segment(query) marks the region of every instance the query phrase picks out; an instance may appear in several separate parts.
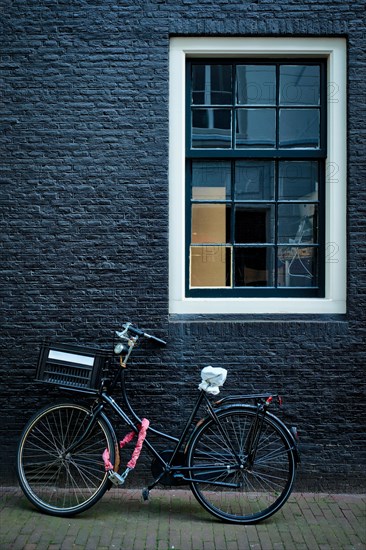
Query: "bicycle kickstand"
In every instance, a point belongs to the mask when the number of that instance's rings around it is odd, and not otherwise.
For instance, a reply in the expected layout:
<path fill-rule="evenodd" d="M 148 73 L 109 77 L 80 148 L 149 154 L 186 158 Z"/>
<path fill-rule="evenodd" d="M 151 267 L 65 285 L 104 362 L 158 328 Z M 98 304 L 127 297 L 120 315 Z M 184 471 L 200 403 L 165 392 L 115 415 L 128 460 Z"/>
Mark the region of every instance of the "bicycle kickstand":
<path fill-rule="evenodd" d="M 148 501 L 149 499 L 149 494 L 152 489 L 159 483 L 161 479 L 166 473 L 164 470 L 154 481 L 153 483 L 152 483 L 148 486 L 142 489 L 142 497 L 144 501 Z"/>

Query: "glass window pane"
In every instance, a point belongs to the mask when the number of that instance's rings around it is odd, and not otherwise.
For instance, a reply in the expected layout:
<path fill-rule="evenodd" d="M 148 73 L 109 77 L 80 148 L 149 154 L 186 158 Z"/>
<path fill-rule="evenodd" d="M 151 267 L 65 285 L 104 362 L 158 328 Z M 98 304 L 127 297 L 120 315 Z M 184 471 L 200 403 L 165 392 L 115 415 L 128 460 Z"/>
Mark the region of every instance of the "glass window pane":
<path fill-rule="evenodd" d="M 320 114 L 318 109 L 280 109 L 279 128 L 279 146 L 289 148 L 294 147 L 319 148 L 320 144 Z"/>
<path fill-rule="evenodd" d="M 280 105 L 320 105 L 320 66 L 292 66 L 284 65 L 280 67 Z"/>
<path fill-rule="evenodd" d="M 232 265 L 231 256 L 231 248 L 223 246 L 195 246 L 190 248 L 190 287 L 228 287 L 232 286 L 231 266 Z"/>
<path fill-rule="evenodd" d="M 231 148 L 231 110 L 225 109 L 210 109 L 194 109 L 192 113 L 192 148 Z"/>
<path fill-rule="evenodd" d="M 252 160 L 246 161 L 237 161 L 235 165 L 235 200 L 272 200 L 274 197 L 274 162 L 270 161 Z"/>
<path fill-rule="evenodd" d="M 236 147 L 239 148 L 251 146 L 260 147 L 274 147 L 276 143 L 276 113 L 275 109 L 238 109 L 236 112 Z"/>
<path fill-rule="evenodd" d="M 315 161 L 281 161 L 279 164 L 279 199 L 294 200 L 318 200 L 318 163 Z"/>
<path fill-rule="evenodd" d="M 192 204 L 192 228 L 191 243 L 227 243 L 230 239 L 230 207 L 225 204 Z"/>
<path fill-rule="evenodd" d="M 274 65 L 270 66 L 258 65 L 238 65 L 236 71 L 236 103 L 243 105 L 274 105 L 276 102 L 276 68 Z"/>
<path fill-rule="evenodd" d="M 235 243 L 269 243 L 274 241 L 275 213 L 274 205 L 267 205 L 263 206 L 262 204 L 256 205 L 252 204 L 250 205 L 244 205 L 236 206 L 235 211 Z"/>
<path fill-rule="evenodd" d="M 278 287 L 314 287 L 318 286 L 318 252 L 316 248 L 310 247 L 278 247 Z"/>
<path fill-rule="evenodd" d="M 235 248 L 235 286 L 240 287 L 248 286 L 253 287 L 266 287 L 274 285 L 274 250 L 269 247 L 247 248 Z"/>
<path fill-rule="evenodd" d="M 192 161 L 192 198 L 199 200 L 221 200 L 230 199 L 231 195 L 231 163 L 226 161 L 215 161 L 211 162 L 207 161 Z"/>
<path fill-rule="evenodd" d="M 280 204 L 278 207 L 278 243 L 285 243 L 296 244 L 303 243 L 317 243 L 318 225 L 318 210 L 317 205 L 313 204 L 299 203 L 293 204 Z"/>
<path fill-rule="evenodd" d="M 198 105 L 209 105 L 232 104 L 232 69 L 231 65 L 216 65 L 204 64 L 202 65 L 192 65 L 192 103 Z"/>

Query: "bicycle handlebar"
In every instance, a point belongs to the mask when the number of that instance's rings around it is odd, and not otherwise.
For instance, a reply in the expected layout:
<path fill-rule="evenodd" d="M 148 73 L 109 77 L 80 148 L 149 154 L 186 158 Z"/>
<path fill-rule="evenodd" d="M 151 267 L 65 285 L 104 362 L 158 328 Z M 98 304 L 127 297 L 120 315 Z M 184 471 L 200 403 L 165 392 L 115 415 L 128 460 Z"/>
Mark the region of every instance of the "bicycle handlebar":
<path fill-rule="evenodd" d="M 136 336 L 143 337 L 154 340 L 156 342 L 163 345 L 164 345 L 168 344 L 163 340 L 147 333 L 138 328 L 130 323 L 127 323 L 123 325 L 123 327 L 127 333 L 128 332 Z M 122 334 L 117 332 L 117 336 L 118 335 Z"/>
<path fill-rule="evenodd" d="M 151 339 L 158 343 L 163 345 L 167 345 L 167 342 L 163 340 L 152 335 L 147 334 L 149 333 L 143 333 L 144 337 Z"/>

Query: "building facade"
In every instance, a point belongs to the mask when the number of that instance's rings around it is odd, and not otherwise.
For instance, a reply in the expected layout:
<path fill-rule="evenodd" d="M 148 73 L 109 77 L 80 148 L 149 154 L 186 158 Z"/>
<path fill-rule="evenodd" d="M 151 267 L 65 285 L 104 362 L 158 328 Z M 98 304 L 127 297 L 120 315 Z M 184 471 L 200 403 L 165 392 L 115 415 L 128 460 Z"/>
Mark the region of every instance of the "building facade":
<path fill-rule="evenodd" d="M 2 264 L 1 398 L 4 417 L 1 426 L 1 483 L 14 483 L 16 443 L 27 417 L 58 394 L 33 382 L 39 346 L 43 339 L 105 347 L 112 346 L 113 331 L 129 320 L 169 341 L 166 349 L 143 346 L 128 375 L 133 402 L 161 427 L 177 431 L 196 392 L 201 368 L 208 364 L 229 369 L 223 394 L 271 390 L 284 396 L 281 419 L 299 429 L 302 457 L 298 489 L 347 491 L 365 489 L 365 428 L 363 415 L 365 348 L 365 97 L 365 22 L 363 1 L 301 1 L 154 0 L 75 2 L 19 2 L 5 3 L 2 20 L 3 113 L 1 198 Z M 148 474 L 148 462 L 143 459 L 132 482 L 138 485 Z"/>

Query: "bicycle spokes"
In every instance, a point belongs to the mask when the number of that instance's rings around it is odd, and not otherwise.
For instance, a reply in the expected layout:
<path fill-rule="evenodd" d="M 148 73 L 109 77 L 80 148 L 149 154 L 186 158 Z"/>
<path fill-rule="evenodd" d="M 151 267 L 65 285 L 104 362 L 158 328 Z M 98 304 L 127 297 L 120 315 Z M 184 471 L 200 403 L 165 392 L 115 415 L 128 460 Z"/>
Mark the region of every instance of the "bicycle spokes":
<path fill-rule="evenodd" d="M 249 523 L 269 516 L 283 504 L 289 495 L 292 486 L 295 468 L 291 447 L 285 436 L 277 426 L 266 418 L 262 422 L 259 434 L 253 434 L 253 427 L 256 417 L 256 411 L 238 408 L 219 414 L 219 420 L 223 429 L 218 430 L 215 422 L 211 421 L 205 424 L 198 432 L 190 448 L 189 461 L 193 492 L 201 504 L 212 513 L 223 519 L 245 523 Z M 255 441 L 255 453 L 253 453 L 249 445 Z M 230 445 L 226 442 L 230 439 Z"/>
<path fill-rule="evenodd" d="M 102 458 L 102 452 L 107 447 L 114 456 L 114 444 L 108 428 L 100 418 L 91 425 L 89 411 L 82 406 L 69 404 L 51 406 L 37 415 L 26 428 L 19 447 L 18 458 L 18 473 L 20 483 L 25 493 L 34 504 L 45 512 L 60 515 L 70 515 L 88 508 L 104 493 L 109 483 Z"/>

